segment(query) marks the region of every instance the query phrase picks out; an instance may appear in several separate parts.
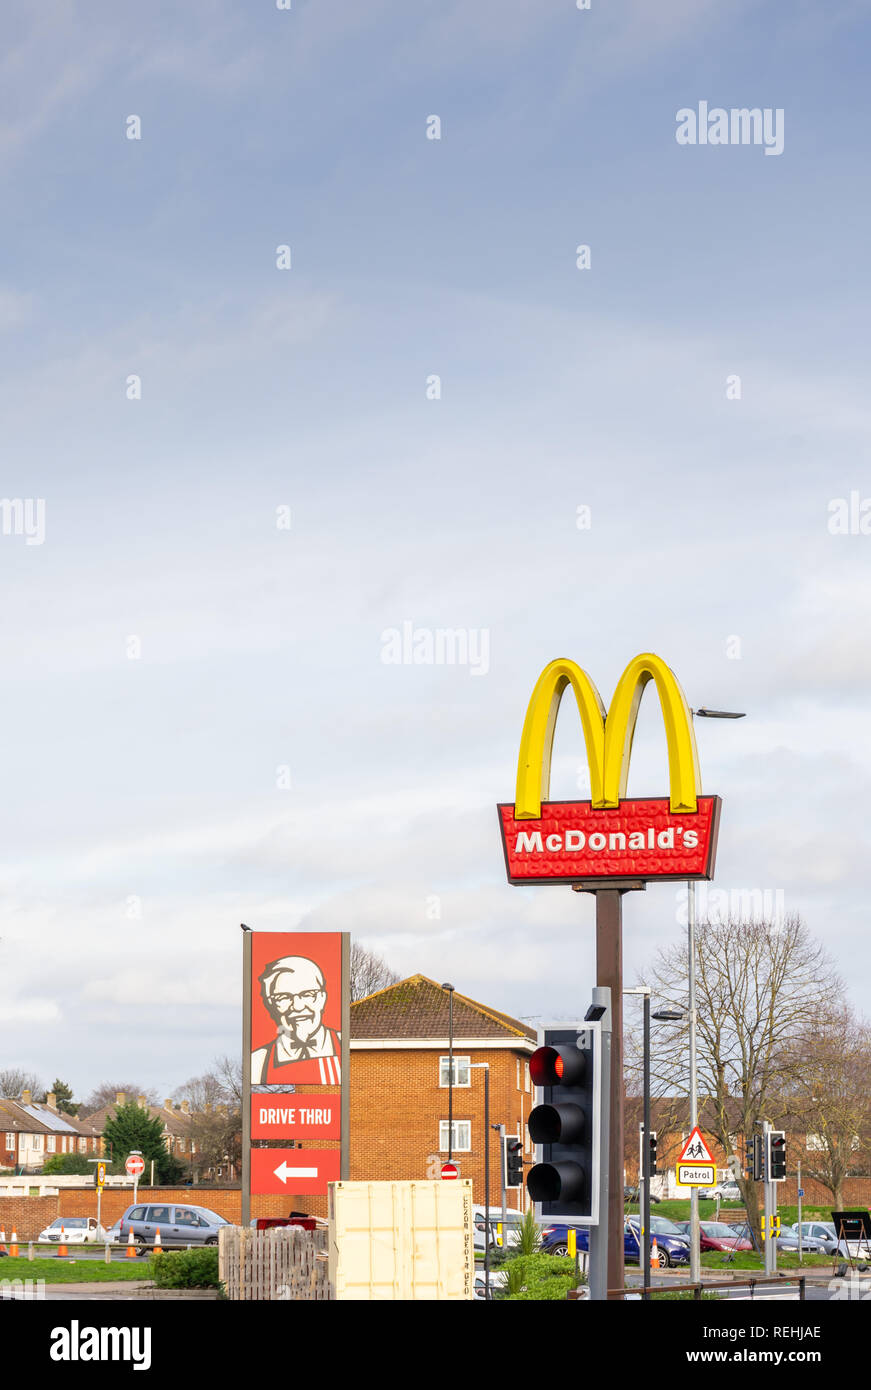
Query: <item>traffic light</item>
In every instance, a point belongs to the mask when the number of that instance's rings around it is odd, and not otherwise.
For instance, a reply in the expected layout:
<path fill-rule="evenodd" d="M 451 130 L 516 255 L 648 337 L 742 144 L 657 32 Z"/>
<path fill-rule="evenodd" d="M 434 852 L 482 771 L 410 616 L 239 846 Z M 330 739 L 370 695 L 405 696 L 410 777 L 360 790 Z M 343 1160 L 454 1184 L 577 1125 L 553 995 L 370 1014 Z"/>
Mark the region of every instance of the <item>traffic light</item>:
<path fill-rule="evenodd" d="M 523 1186 L 523 1145 L 521 1139 L 514 1137 L 504 1137 L 504 1160 L 505 1186 L 514 1188 Z"/>
<path fill-rule="evenodd" d="M 657 1136 L 656 1131 L 651 1131 L 649 1146 L 649 1173 L 651 1177 L 657 1174 Z M 639 1182 L 643 1177 L 643 1159 L 644 1125 L 640 1124 Z"/>
<path fill-rule="evenodd" d="M 598 1149 L 600 1110 L 600 1085 L 599 1026 L 597 1022 L 544 1028 L 543 1042 L 530 1059 L 530 1077 L 541 1094 L 541 1102 L 530 1112 L 527 1122 L 530 1139 L 541 1148 L 541 1159 L 528 1172 L 526 1183 L 530 1196 L 540 1207 L 541 1214 L 598 1220 Z"/>
<path fill-rule="evenodd" d="M 784 1181 L 786 1177 L 786 1137 L 784 1131 L 770 1131 L 768 1136 L 770 1157 L 769 1170 L 769 1181 Z"/>
<path fill-rule="evenodd" d="M 761 1181 L 764 1175 L 763 1154 L 763 1140 L 762 1135 L 757 1134 L 746 1142 L 746 1168 L 748 1176 L 754 1181 Z"/>

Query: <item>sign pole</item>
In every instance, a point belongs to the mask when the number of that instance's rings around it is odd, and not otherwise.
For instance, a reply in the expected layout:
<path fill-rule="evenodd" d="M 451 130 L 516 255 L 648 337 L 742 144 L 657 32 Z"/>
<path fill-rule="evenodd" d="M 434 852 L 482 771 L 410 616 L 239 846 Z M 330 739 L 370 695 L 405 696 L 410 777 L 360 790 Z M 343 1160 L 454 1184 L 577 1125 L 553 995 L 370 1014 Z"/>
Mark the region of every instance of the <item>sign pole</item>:
<path fill-rule="evenodd" d="M 687 885 L 688 903 L 688 988 L 690 1071 L 690 1122 L 691 1132 L 698 1128 L 698 1110 L 696 982 L 695 968 L 696 964 L 695 942 L 696 912 L 695 881 L 689 881 Z M 701 1279 L 700 1252 L 700 1225 L 698 1187 L 692 1186 L 690 1196 L 690 1283 L 699 1283 Z"/>
<path fill-rule="evenodd" d="M 622 944 L 622 889 L 595 889 L 596 909 L 597 987 L 610 989 L 611 1046 L 610 1051 L 609 1124 L 610 1147 L 608 1169 L 607 1224 L 607 1290 L 623 1289 L 624 1280 L 623 1187 L 624 1111 L 623 1097 Z"/>
<path fill-rule="evenodd" d="M 802 1201 L 803 1193 L 801 1185 L 801 1163 L 799 1159 L 797 1166 L 797 1210 L 798 1248 L 799 1264 L 802 1264 L 803 1252 L 802 1211 Z"/>
<path fill-rule="evenodd" d="M 595 987 L 592 992 L 593 1006 L 604 1010 L 600 1022 L 601 1058 L 601 1106 L 599 1144 L 599 1223 L 590 1227 L 589 1242 L 588 1275 L 591 1301 L 604 1301 L 607 1297 L 608 1282 L 609 1160 L 610 1145 L 611 1051 L 611 991 L 607 988 Z M 620 1228 L 622 1240 L 622 1210 Z"/>
<path fill-rule="evenodd" d="M 341 935 L 342 987 L 341 1060 L 341 1089 L 340 1094 L 341 1140 L 340 1175 L 343 1182 L 349 1181 L 350 1173 L 350 966 L 351 934 L 347 931 Z"/>
<path fill-rule="evenodd" d="M 252 933 L 246 929 L 243 933 L 243 1012 L 242 1081 L 242 1164 L 241 1219 L 242 1227 L 246 1229 L 250 1226 L 251 1212 L 250 1192 L 251 1188 L 251 1115 L 251 994 L 252 972 Z"/>
<path fill-rule="evenodd" d="M 770 1122 L 766 1120 L 763 1124 L 764 1186 L 764 1243 L 765 1258 L 764 1262 L 766 1275 L 772 1275 L 776 1272 L 772 1253 L 776 1248 L 774 1243 L 773 1228 L 773 1206 L 772 1202 L 773 1186 L 770 1180 L 770 1141 L 769 1136 L 771 1128 Z"/>

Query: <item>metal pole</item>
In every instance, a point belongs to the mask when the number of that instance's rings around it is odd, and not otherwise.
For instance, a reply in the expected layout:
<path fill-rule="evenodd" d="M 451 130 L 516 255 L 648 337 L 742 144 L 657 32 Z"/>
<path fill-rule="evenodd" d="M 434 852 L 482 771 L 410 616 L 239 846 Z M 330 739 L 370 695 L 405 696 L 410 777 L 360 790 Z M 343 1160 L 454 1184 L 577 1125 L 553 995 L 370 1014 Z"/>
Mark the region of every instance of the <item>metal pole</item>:
<path fill-rule="evenodd" d="M 609 1177 L 611 1041 L 611 989 L 597 986 L 592 991 L 593 1006 L 604 1007 L 605 1011 L 600 1020 L 601 1064 L 601 1102 L 599 1148 L 599 1222 L 590 1228 L 588 1270 L 591 1301 L 604 1301 L 607 1296 L 608 1283 L 609 1221 Z M 623 1225 L 621 1212 L 620 1230 L 622 1234 Z"/>
<path fill-rule="evenodd" d="M 243 1010 L 242 1075 L 242 1167 L 241 1216 L 242 1228 L 249 1229 L 251 1214 L 250 1192 L 251 1168 L 250 1152 L 251 1138 L 251 1014 L 252 950 L 252 933 L 247 930 L 243 932 Z"/>
<path fill-rule="evenodd" d="M 449 1115 L 448 1163 L 452 1161 L 453 1122 L 452 1117 L 452 1097 L 454 1077 L 453 1056 L 453 987 L 449 991 Z"/>
<path fill-rule="evenodd" d="M 499 1124 L 499 1130 L 502 1210 L 501 1216 L 502 1230 L 502 1243 L 503 1249 L 507 1248 L 507 1208 L 506 1169 L 507 1165 L 506 1142 L 506 1128 L 505 1124 Z"/>
<path fill-rule="evenodd" d="M 650 1192 L 651 1080 L 650 1075 L 651 1060 L 650 1055 L 650 995 L 647 991 L 643 997 L 644 1023 L 644 1077 L 643 1081 L 644 1099 L 644 1140 L 642 1150 L 642 1171 L 643 1195 L 641 1240 L 639 1244 L 639 1255 L 643 1263 L 643 1298 L 648 1300 L 651 1281 L 650 1209 L 651 1205 Z"/>
<path fill-rule="evenodd" d="M 773 1258 L 775 1247 L 772 1228 L 772 1185 L 770 1181 L 770 1141 L 769 1136 L 771 1128 L 770 1122 L 766 1120 L 763 1124 L 764 1197 L 764 1259 L 765 1273 L 772 1276 L 775 1272 L 775 1264 Z"/>
<path fill-rule="evenodd" d="M 799 1159 L 797 1166 L 797 1208 L 798 1250 L 799 1264 L 802 1264 L 803 1250 L 802 1212 L 801 1163 Z"/>
<path fill-rule="evenodd" d="M 698 1125 L 698 1098 L 696 1028 L 697 1018 L 696 1003 L 695 954 L 696 901 L 694 881 L 687 883 L 688 897 L 688 960 L 690 1067 L 690 1131 Z M 698 1187 L 692 1186 L 690 1196 L 690 1283 L 700 1282 L 700 1235 Z"/>
<path fill-rule="evenodd" d="M 485 1187 L 485 1299 L 490 1300 L 490 1147 L 489 1076 L 489 1064 L 485 1064 L 485 1071 Z"/>
<path fill-rule="evenodd" d="M 622 891 L 614 889 L 596 889 L 597 986 L 610 989 L 610 1098 L 609 1112 L 610 1150 L 608 1156 L 607 1223 L 608 1252 L 606 1289 L 623 1289 L 624 1280 L 623 1192 L 624 1140 L 622 982 Z"/>

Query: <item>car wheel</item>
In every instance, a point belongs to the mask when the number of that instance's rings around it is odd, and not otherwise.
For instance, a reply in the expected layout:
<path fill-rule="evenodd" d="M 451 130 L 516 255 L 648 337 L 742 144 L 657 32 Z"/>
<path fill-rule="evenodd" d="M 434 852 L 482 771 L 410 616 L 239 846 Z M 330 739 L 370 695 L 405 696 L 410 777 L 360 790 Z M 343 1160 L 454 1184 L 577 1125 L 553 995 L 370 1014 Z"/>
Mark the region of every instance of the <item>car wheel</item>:
<path fill-rule="evenodd" d="M 218 1246 L 218 1237 L 211 1237 L 206 1239 L 205 1245 L 210 1246 Z"/>
<path fill-rule="evenodd" d="M 568 1256 L 568 1248 L 566 1244 L 560 1244 L 550 1248 L 549 1253 L 555 1256 Z"/>
<path fill-rule="evenodd" d="M 658 1248 L 659 1262 L 659 1267 L 665 1269 L 670 1267 L 670 1258 L 668 1252 L 662 1248 Z"/>
<path fill-rule="evenodd" d="M 136 1252 L 138 1257 L 142 1257 L 148 1254 L 146 1247 L 145 1236 L 137 1235 L 134 1238 L 135 1244 L 139 1247 Z"/>

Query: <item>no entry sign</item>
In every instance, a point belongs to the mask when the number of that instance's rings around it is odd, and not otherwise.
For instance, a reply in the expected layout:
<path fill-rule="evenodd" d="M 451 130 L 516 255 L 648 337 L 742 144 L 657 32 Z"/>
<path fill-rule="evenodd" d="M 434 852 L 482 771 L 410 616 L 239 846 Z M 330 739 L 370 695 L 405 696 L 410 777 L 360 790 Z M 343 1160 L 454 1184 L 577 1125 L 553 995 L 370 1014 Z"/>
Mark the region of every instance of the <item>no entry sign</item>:
<path fill-rule="evenodd" d="M 145 1166 L 144 1160 L 141 1156 L 135 1155 L 130 1155 L 125 1162 L 125 1169 L 128 1175 L 134 1177 L 140 1176 L 144 1170 Z"/>
<path fill-rule="evenodd" d="M 455 1180 L 459 1178 L 459 1169 L 453 1162 L 447 1162 L 442 1165 L 441 1172 L 441 1178 L 444 1180 Z"/>

